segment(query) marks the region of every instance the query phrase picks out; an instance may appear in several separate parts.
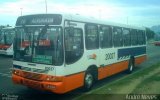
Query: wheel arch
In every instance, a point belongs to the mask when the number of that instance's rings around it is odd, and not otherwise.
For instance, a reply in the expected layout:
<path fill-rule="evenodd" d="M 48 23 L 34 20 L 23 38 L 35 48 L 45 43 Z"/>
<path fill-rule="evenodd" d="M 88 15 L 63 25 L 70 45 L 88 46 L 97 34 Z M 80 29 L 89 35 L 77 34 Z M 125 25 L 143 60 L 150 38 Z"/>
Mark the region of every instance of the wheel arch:
<path fill-rule="evenodd" d="M 94 77 L 95 81 L 99 80 L 98 79 L 98 67 L 95 65 L 91 65 L 86 69 L 86 73 L 88 71 L 90 71 Z"/>

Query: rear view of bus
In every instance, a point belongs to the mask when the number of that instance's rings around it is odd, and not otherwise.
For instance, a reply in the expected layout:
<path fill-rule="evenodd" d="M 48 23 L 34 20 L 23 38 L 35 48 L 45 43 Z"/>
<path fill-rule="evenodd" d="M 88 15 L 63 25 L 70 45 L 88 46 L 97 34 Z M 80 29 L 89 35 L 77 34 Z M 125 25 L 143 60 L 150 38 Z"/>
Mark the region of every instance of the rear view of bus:
<path fill-rule="evenodd" d="M 12 27 L 6 27 L 8 28 L 4 28 L 1 30 L 0 39 L 0 54 L 11 56 L 13 55 L 13 43 L 15 32 L 14 28 Z"/>

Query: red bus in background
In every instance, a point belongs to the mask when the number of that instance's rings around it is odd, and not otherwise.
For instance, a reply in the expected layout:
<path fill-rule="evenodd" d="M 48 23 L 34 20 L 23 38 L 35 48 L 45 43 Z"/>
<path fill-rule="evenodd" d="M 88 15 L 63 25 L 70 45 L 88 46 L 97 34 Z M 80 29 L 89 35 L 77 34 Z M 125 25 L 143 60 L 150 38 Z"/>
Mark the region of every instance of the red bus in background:
<path fill-rule="evenodd" d="M 160 41 L 155 41 L 154 44 L 156 46 L 160 46 Z"/>
<path fill-rule="evenodd" d="M 15 31 L 13 27 L 5 27 L 7 28 L 3 28 L 1 31 L 0 36 L 0 54 L 11 56 L 13 55 L 13 42 L 15 34 Z"/>

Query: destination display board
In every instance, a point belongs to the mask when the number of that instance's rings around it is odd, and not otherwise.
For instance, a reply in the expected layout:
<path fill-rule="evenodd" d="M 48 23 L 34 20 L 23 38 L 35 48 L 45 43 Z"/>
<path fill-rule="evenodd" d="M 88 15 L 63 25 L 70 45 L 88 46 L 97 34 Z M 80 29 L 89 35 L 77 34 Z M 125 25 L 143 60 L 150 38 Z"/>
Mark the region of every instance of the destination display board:
<path fill-rule="evenodd" d="M 60 25 L 62 21 L 62 16 L 59 14 L 35 14 L 37 15 L 33 15 L 21 16 L 17 19 L 16 26 L 27 25 Z"/>
<path fill-rule="evenodd" d="M 38 55 L 37 55 L 33 57 L 32 61 L 36 63 L 41 63 L 48 64 L 52 64 L 52 56 Z"/>

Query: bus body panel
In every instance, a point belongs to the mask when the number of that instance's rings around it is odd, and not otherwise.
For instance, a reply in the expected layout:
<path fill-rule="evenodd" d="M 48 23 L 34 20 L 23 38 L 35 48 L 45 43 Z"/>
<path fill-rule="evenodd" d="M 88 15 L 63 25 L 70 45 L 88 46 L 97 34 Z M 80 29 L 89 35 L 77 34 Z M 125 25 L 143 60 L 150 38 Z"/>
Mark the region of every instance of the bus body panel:
<path fill-rule="evenodd" d="M 13 41 L 15 33 L 15 31 L 13 27 L 7 27 L 2 29 L 2 33 L 0 35 L 0 54 L 10 56 L 14 55 L 13 54 Z"/>
<path fill-rule="evenodd" d="M 0 54 L 7 55 L 8 56 L 12 56 L 13 54 L 13 44 L 10 46 L 8 46 L 4 45 L 6 46 L 1 46 L 0 48 L 4 48 L 4 50 L 0 50 Z"/>
<path fill-rule="evenodd" d="M 65 55 L 64 57 L 64 62 L 62 65 L 58 66 L 50 65 L 46 64 L 34 63 L 19 61 L 14 60 L 13 63 L 13 70 L 12 79 L 14 83 L 19 84 L 26 85 L 26 86 L 41 90 L 50 91 L 55 93 L 59 93 L 61 94 L 83 86 L 84 84 L 84 80 L 85 74 L 87 70 L 90 66 L 96 66 L 98 73 L 98 80 L 105 78 L 128 69 L 129 61 L 131 57 L 134 57 L 135 63 L 136 65 L 141 63 L 146 60 L 146 45 L 127 46 L 115 47 L 113 46 L 109 48 L 100 48 L 90 50 L 86 49 L 86 39 L 85 41 L 86 35 L 86 30 L 85 28 L 86 24 L 93 24 L 98 26 L 98 30 L 101 25 L 107 25 L 121 27 L 127 28 L 131 29 L 144 30 L 143 28 L 134 27 L 126 25 L 111 23 L 103 21 L 99 21 L 97 20 L 71 16 L 64 15 L 63 17 L 62 15 L 62 21 L 60 25 L 58 26 L 62 26 L 63 32 L 63 41 L 64 39 L 65 41 L 65 29 L 70 28 L 77 28 L 82 30 L 83 38 L 83 44 L 84 48 L 82 56 L 76 61 L 72 63 L 67 63 L 65 57 Z M 46 20 L 34 20 L 34 22 L 42 21 L 48 21 L 48 19 Z M 66 53 L 65 50 L 66 50 L 65 43 L 64 41 L 64 56 Z M 36 27 L 33 25 L 27 25 L 25 26 Z M 19 27 L 23 27 L 20 25 L 16 26 Z M 46 26 L 44 25 L 40 24 L 42 25 L 40 26 Z M 50 25 L 53 26 L 55 25 Z"/>

